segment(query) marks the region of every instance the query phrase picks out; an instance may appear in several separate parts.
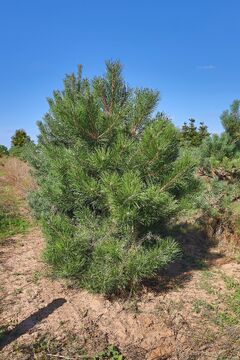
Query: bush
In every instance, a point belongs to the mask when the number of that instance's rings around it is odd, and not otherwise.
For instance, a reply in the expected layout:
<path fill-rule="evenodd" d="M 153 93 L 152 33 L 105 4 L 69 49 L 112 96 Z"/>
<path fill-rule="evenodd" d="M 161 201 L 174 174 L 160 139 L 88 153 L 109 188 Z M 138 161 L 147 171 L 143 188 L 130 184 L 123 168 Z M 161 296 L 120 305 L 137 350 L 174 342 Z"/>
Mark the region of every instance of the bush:
<path fill-rule="evenodd" d="M 4 156 L 8 155 L 8 150 L 6 146 L 2 145 L 0 145 L 0 159 L 3 155 Z"/>
<path fill-rule="evenodd" d="M 77 77 L 73 74 L 66 77 L 63 91 L 55 91 L 52 99 L 48 99 L 50 110 L 39 124 L 40 133 L 39 141 L 31 156 L 31 162 L 38 187 L 31 195 L 30 200 L 34 212 L 41 221 L 48 240 L 45 257 L 59 275 L 77 277 L 83 286 L 91 290 L 107 293 L 114 293 L 136 287 L 142 279 L 154 276 L 159 268 L 164 267 L 178 255 L 179 249 L 172 239 L 163 239 L 163 230 L 181 210 L 184 197 L 195 188 L 196 182 L 193 175 L 196 162 L 193 155 L 186 150 L 180 149 L 180 134 L 171 121 L 161 114 L 152 115 L 158 103 L 159 93 L 148 89 L 129 89 L 124 82 L 121 73 L 121 65 L 117 62 L 107 62 L 106 76 L 95 78 L 91 81 L 81 78 L 81 68 Z"/>

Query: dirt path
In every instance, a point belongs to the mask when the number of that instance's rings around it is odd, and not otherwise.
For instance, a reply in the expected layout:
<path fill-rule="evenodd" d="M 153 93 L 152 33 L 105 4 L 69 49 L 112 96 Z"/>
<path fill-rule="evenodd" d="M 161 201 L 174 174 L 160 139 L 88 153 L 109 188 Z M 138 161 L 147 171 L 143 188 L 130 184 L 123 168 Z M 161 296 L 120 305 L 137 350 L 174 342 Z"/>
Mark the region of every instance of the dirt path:
<path fill-rule="evenodd" d="M 111 344 L 118 346 L 122 353 L 128 359 L 217 359 L 215 349 L 221 339 L 207 339 L 206 334 L 206 329 L 201 321 L 201 313 L 194 313 L 192 309 L 197 300 L 212 302 L 216 301 L 216 295 L 207 290 L 200 284 L 203 280 L 201 271 L 193 271 L 182 275 L 185 279 L 183 285 L 176 282 L 163 291 L 158 293 L 147 289 L 138 298 L 116 301 L 110 301 L 99 295 L 93 295 L 73 288 L 65 281 L 56 280 L 46 276 L 47 270 L 45 266 L 41 261 L 41 253 L 43 246 L 43 239 L 41 233 L 38 229 L 33 229 L 27 235 L 17 236 L 1 247 L 0 273 L 1 295 L 1 314 L 0 323 L 13 329 L 2 341 L 1 359 L 57 359 L 54 354 L 41 357 L 41 350 L 38 354 L 26 350 L 39 343 L 39 339 L 47 336 L 51 341 L 57 343 L 56 354 L 64 354 L 69 344 L 75 355 L 70 359 L 78 359 L 84 353 L 91 357 Z M 234 277 L 239 277 L 240 271 L 240 265 L 227 263 L 216 270 Z M 224 284 L 219 276 L 214 282 L 214 288 L 222 289 Z M 208 325 L 212 338 L 214 334 L 214 326 Z"/>

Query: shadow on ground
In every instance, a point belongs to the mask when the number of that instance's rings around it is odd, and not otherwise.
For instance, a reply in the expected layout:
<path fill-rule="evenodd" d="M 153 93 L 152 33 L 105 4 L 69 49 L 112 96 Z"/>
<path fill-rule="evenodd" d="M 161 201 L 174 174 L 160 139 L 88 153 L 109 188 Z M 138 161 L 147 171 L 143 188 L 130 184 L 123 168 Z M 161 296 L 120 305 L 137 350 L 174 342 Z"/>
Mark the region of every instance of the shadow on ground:
<path fill-rule="evenodd" d="M 201 270 L 210 268 L 215 262 L 217 260 L 223 257 L 224 255 L 218 252 L 213 251 L 217 244 L 217 242 L 210 238 L 201 225 L 197 224 L 182 223 L 175 226 L 171 230 L 170 235 L 178 241 L 182 249 L 182 256 L 165 270 L 160 271 L 158 277 L 151 280 L 144 281 L 143 284 L 147 289 L 157 293 L 168 291 L 177 287 L 182 287 L 192 279 L 192 270 Z"/>
<path fill-rule="evenodd" d="M 54 300 L 46 306 L 40 309 L 21 322 L 13 329 L 9 332 L 5 334 L 4 338 L 0 341 L 0 350 L 1 350 L 6 346 L 17 339 L 21 336 L 30 331 L 33 327 L 51 314 L 57 309 L 65 303 L 67 301 L 63 298 L 59 298 Z"/>

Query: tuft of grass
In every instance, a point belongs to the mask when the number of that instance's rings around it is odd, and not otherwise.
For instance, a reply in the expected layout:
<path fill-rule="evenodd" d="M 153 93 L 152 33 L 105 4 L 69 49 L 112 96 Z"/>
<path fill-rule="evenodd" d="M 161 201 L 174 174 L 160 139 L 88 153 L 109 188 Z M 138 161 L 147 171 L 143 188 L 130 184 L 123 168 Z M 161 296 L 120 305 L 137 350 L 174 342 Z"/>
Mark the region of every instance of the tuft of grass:
<path fill-rule="evenodd" d="M 198 299 L 193 302 L 192 311 L 198 314 L 199 313 L 204 312 L 204 315 L 208 314 L 214 310 L 214 306 L 210 304 L 204 300 L 200 299 Z"/>
<path fill-rule="evenodd" d="M 106 350 L 95 356 L 94 356 L 93 360 L 123 360 L 124 358 L 123 356 L 120 352 L 116 346 L 110 345 Z"/>
<path fill-rule="evenodd" d="M 33 342 L 29 344 L 22 344 L 16 343 L 14 346 L 14 353 L 19 355 L 23 357 L 28 356 L 28 359 L 39 359 L 46 360 L 58 358 L 65 359 L 73 359 L 96 360 L 123 360 L 125 359 L 117 347 L 113 345 L 109 345 L 104 351 L 98 353 L 94 356 L 90 356 L 86 354 L 85 350 L 81 347 L 79 347 L 79 340 L 75 334 L 69 333 L 68 334 L 64 341 L 59 341 L 52 337 L 48 334 L 41 335 Z"/>
<path fill-rule="evenodd" d="M 213 277 L 213 273 L 212 272 L 208 270 L 204 270 L 203 272 L 202 270 L 202 274 L 200 282 L 200 288 L 201 288 L 207 292 L 207 293 L 211 295 L 211 294 L 215 294 L 215 290 L 211 282 L 211 278 Z"/>
<path fill-rule="evenodd" d="M 40 279 L 41 279 L 42 275 L 42 273 L 38 271 L 35 271 L 32 275 L 32 280 L 34 284 L 38 284 Z"/>
<path fill-rule="evenodd" d="M 229 290 L 238 288 L 239 284 L 239 282 L 235 279 L 223 273 L 222 272 L 222 277 L 227 288 Z"/>
<path fill-rule="evenodd" d="M 1 183 L 0 190 L 0 245 L 3 241 L 8 239 L 15 235 L 25 233 L 29 226 L 29 221 L 21 215 L 19 209 L 21 206 L 21 199 L 16 196 L 13 189 L 7 185 L 3 185 L 3 187 Z"/>
<path fill-rule="evenodd" d="M 220 293 L 219 297 L 224 306 L 224 310 L 220 311 L 218 311 L 215 317 L 215 323 L 223 328 L 226 326 L 229 326 L 240 325 L 240 286 L 239 282 L 232 278 L 228 276 L 224 275 L 224 281 L 228 290 L 228 292 L 222 295 Z"/>
<path fill-rule="evenodd" d="M 200 283 L 200 287 L 206 291 L 207 293 L 215 296 L 215 300 L 213 304 L 208 303 L 203 299 L 196 299 L 192 307 L 192 311 L 199 314 L 206 319 L 212 322 L 223 330 L 225 328 L 229 326 L 240 326 L 240 283 L 235 279 L 219 271 L 215 273 L 207 270 L 202 272 Z M 216 278 L 216 276 L 220 276 L 224 282 L 225 286 L 225 290 L 217 291 L 214 287 L 213 283 Z"/>
<path fill-rule="evenodd" d="M 5 326 L 0 326 L 0 340 L 1 342 L 7 333 L 7 327 Z"/>
<path fill-rule="evenodd" d="M 240 264 L 240 252 L 238 252 L 235 257 L 236 262 L 239 264 Z"/>
<path fill-rule="evenodd" d="M 21 218 L 20 216 L 13 213 L 8 213 L 0 210 L 0 243 L 9 238 L 17 234 L 24 233 L 25 233 L 29 226 L 29 222 L 25 219 Z"/>
<path fill-rule="evenodd" d="M 22 288 L 18 288 L 13 291 L 13 295 L 17 295 L 22 293 Z"/>

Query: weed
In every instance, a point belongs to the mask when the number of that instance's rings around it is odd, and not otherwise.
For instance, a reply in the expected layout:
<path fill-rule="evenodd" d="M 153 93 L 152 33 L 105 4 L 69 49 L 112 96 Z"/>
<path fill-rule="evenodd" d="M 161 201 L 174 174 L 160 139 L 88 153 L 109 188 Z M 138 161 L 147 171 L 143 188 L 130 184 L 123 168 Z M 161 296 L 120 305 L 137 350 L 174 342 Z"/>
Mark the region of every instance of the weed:
<path fill-rule="evenodd" d="M 213 276 L 213 274 L 212 272 L 208 270 L 204 270 L 202 273 L 201 279 L 200 282 L 200 288 L 201 288 L 207 292 L 209 294 L 215 294 L 215 290 L 213 286 L 210 281 Z"/>
<path fill-rule="evenodd" d="M 124 358 L 119 351 L 118 348 L 112 345 L 110 345 L 106 350 L 99 354 L 95 356 L 94 356 L 93 360 L 102 360 L 106 359 L 111 360 L 123 360 Z"/>
<path fill-rule="evenodd" d="M 240 264 L 240 252 L 237 252 L 236 256 L 235 257 L 236 262 L 239 264 Z"/>
<path fill-rule="evenodd" d="M 228 290 L 235 289 L 239 286 L 239 282 L 235 279 L 227 275 L 223 274 L 222 273 L 222 277 L 226 286 Z"/>
<path fill-rule="evenodd" d="M 214 310 L 214 306 L 206 302 L 205 300 L 198 299 L 193 302 L 193 306 L 192 308 L 193 312 L 198 313 L 202 312 L 203 309 L 207 314 L 212 311 Z"/>
<path fill-rule="evenodd" d="M 39 281 L 42 275 L 41 272 L 37 271 L 35 271 L 32 276 L 32 280 L 34 284 L 38 284 Z"/>
<path fill-rule="evenodd" d="M 3 340 L 3 339 L 5 336 L 7 332 L 7 327 L 5 326 L 0 326 L 0 341 Z"/>
<path fill-rule="evenodd" d="M 11 237 L 12 236 L 20 233 L 24 233 L 27 229 L 29 225 L 28 221 L 17 216 L 13 214 L 3 213 L 5 212 L 0 212 L 0 242 Z"/>
<path fill-rule="evenodd" d="M 223 328 L 223 327 L 227 326 L 238 325 L 240 324 L 240 288 L 239 284 L 237 285 L 236 286 L 236 281 L 231 280 L 230 285 L 232 287 L 228 287 L 228 290 L 233 289 L 234 291 L 230 294 L 228 293 L 220 297 L 223 303 L 225 308 L 224 311 L 217 312 L 216 316 L 214 320 L 215 323 Z M 228 278 L 228 285 L 230 280 Z"/>
<path fill-rule="evenodd" d="M 22 289 L 20 288 L 18 288 L 13 291 L 13 295 L 17 295 L 22 293 Z"/>

